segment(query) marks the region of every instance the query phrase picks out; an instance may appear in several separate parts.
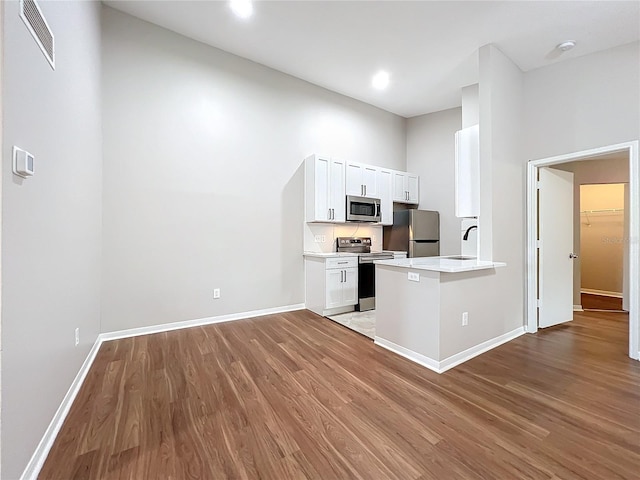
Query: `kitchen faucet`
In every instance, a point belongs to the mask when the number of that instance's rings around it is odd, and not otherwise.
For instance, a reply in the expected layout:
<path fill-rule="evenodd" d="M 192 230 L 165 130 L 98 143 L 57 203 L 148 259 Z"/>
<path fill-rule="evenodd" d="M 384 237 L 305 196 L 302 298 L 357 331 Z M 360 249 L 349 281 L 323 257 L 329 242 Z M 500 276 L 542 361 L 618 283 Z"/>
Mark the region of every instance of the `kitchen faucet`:
<path fill-rule="evenodd" d="M 463 239 L 464 241 L 468 241 L 468 237 L 471 230 L 479 228 L 478 227 L 477 225 L 473 225 L 469 227 L 468 228 L 464 234 Z"/>

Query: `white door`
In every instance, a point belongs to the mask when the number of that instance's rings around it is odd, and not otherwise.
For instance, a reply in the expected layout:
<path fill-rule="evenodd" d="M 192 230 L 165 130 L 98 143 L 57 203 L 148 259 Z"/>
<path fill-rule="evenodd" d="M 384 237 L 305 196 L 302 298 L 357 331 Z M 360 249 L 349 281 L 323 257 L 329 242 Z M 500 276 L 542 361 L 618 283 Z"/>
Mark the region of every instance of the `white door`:
<path fill-rule="evenodd" d="M 327 309 L 339 307 L 343 305 L 343 294 L 344 270 L 340 269 L 333 269 L 325 271 L 326 279 L 326 287 L 325 308 Z"/>
<path fill-rule="evenodd" d="M 393 171 L 393 201 L 400 202 L 407 202 L 407 190 L 406 188 L 407 184 L 406 177 L 405 173 Z"/>
<path fill-rule="evenodd" d="M 392 171 L 380 169 L 378 172 L 377 182 L 378 192 L 381 203 L 381 225 L 393 225 L 393 212 L 392 189 Z"/>
<path fill-rule="evenodd" d="M 364 193 L 366 197 L 375 198 L 379 198 L 377 186 L 377 168 L 369 166 L 365 166 L 362 170 L 362 177 L 364 189 Z"/>
<path fill-rule="evenodd" d="M 343 285 L 343 305 L 353 305 L 358 303 L 358 267 L 343 270 L 345 273 L 345 279 Z"/>
<path fill-rule="evenodd" d="M 359 164 L 348 162 L 346 165 L 346 195 L 364 196 L 363 175 L 363 167 Z"/>
<path fill-rule="evenodd" d="M 419 176 L 411 174 L 407 174 L 407 194 L 408 202 L 416 204 L 420 203 L 419 202 Z"/>
<path fill-rule="evenodd" d="M 574 190 L 573 173 L 545 167 L 539 169 L 539 237 L 540 243 L 538 252 L 539 258 L 539 327 L 547 327 L 573 320 L 573 208 Z"/>
<path fill-rule="evenodd" d="M 331 159 L 330 178 L 329 183 L 330 193 L 329 208 L 331 208 L 331 221 L 339 223 L 344 223 L 346 219 L 345 179 L 345 166 L 343 161 L 336 159 Z"/>

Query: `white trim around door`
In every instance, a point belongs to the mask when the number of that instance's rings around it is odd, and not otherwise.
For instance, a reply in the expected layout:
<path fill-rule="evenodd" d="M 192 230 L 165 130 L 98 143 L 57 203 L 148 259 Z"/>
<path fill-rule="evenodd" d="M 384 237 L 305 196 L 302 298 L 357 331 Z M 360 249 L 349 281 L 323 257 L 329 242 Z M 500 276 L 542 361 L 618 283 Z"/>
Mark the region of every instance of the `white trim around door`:
<path fill-rule="evenodd" d="M 629 357 L 640 361 L 639 317 L 640 311 L 640 172 L 638 153 L 639 143 L 637 140 L 548 158 L 529 161 L 527 169 L 527 281 L 527 314 L 526 329 L 528 333 L 535 333 L 538 329 L 537 301 L 538 297 L 537 238 L 538 209 L 537 192 L 538 168 L 575 161 L 595 159 L 601 155 L 619 152 L 627 152 L 629 156 L 629 194 L 630 198 L 629 219 L 629 278 L 630 284 L 629 293 Z"/>

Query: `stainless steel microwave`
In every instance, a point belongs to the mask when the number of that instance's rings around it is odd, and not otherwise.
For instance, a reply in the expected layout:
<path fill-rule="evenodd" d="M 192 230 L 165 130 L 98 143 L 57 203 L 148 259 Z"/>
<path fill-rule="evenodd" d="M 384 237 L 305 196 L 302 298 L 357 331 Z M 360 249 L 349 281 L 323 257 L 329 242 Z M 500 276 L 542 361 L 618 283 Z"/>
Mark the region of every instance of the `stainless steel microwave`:
<path fill-rule="evenodd" d="M 354 196 L 346 196 L 346 221 L 373 222 L 380 222 L 381 218 L 380 213 L 380 199 L 374 198 Z"/>

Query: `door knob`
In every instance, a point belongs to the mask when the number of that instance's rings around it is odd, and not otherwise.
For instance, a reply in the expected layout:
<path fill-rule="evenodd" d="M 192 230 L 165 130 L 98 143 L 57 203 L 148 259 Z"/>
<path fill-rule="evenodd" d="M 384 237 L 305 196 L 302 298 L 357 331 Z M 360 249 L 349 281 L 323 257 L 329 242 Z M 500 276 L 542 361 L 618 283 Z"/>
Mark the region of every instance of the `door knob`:
<path fill-rule="evenodd" d="M 574 259 L 578 258 L 578 254 L 572 253 L 570 253 L 569 256 L 570 259 Z"/>

